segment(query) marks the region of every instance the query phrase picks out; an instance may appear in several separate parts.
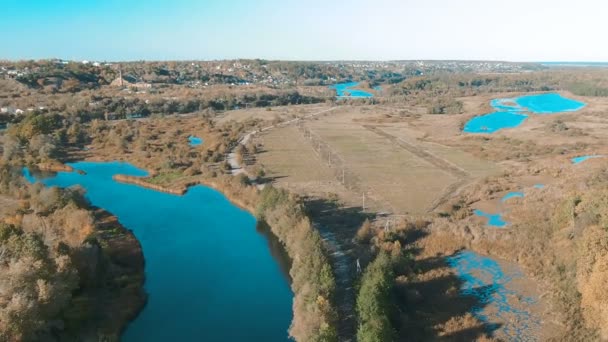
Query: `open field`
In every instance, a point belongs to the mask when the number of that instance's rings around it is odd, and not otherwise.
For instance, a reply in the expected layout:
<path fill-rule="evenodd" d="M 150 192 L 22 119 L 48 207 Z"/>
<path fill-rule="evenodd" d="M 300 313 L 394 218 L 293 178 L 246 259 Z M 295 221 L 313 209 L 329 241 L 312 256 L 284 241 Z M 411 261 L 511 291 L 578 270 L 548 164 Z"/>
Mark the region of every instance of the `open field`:
<path fill-rule="evenodd" d="M 318 122 L 311 123 L 311 129 L 318 134 L 344 159 L 346 166 L 359 176 L 364 189 L 386 200 L 394 211 L 398 213 L 419 213 L 427 211 L 431 206 L 434 199 L 450 184 L 456 180 L 453 176 L 410 152 L 394 144 L 388 139 L 368 130 L 360 125 L 347 126 L 342 122 Z"/>
<path fill-rule="evenodd" d="M 257 156 L 258 163 L 266 168 L 266 178 L 273 180 L 277 185 L 307 196 L 326 198 L 339 198 L 344 204 L 353 206 L 361 204 L 361 196 L 344 187 L 336 175 L 336 171 L 323 162 L 317 153 L 295 126 L 290 126 L 282 128 L 274 129 L 260 136 L 256 139 L 263 143 L 264 151 Z"/>
<path fill-rule="evenodd" d="M 269 108 L 254 108 L 234 110 L 224 112 L 215 119 L 218 124 L 223 124 L 231 121 L 242 122 L 248 120 L 256 120 L 256 119 L 270 122 L 282 120 L 281 121 L 303 117 L 329 108 L 329 106 L 324 104 L 312 104 L 310 105 L 284 106 Z"/>
<path fill-rule="evenodd" d="M 302 122 L 307 133 L 292 127 L 276 129 L 260 138 L 266 150 L 258 159 L 270 172 L 272 176 L 287 177 L 276 180 L 282 185 L 289 183 L 290 188 L 295 188 L 294 183 L 305 184 L 310 189 L 316 187 L 327 187 L 327 181 L 341 181 L 341 168 L 345 169 L 346 186 L 351 193 L 347 195 L 348 201 L 361 200 L 364 191 L 369 199 L 378 203 L 379 209 L 399 214 L 408 213 L 421 214 L 434 209 L 438 201 L 472 180 L 499 173 L 501 169 L 493 163 L 482 160 L 458 149 L 435 143 L 420 141 L 425 134 L 409 124 L 415 118 L 395 118 L 387 120 L 393 112 L 392 108 L 357 107 L 345 106 L 323 116 Z M 304 138 L 303 134 L 313 134 L 315 139 Z M 355 179 L 357 184 L 351 185 L 349 176 Z M 300 190 L 306 193 L 306 189 L 300 185 Z"/>

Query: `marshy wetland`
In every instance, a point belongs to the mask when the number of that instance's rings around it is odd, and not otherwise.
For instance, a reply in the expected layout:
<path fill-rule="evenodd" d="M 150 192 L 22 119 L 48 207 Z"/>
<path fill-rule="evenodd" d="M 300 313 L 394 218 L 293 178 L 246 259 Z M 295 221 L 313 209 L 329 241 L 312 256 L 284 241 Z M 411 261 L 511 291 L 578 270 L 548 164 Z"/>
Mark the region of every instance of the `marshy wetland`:
<path fill-rule="evenodd" d="M 205 88 L 168 86 L 141 93 L 102 85 L 98 89 L 52 94 L 39 90 L 0 88 L 7 100 L 24 102 L 34 94 L 51 104 L 51 111 L 14 117 L 2 135 L 2 170 L 23 170 L 0 187 L 1 223 L 45 236 L 43 243 L 61 259 L 63 240 L 72 241 L 69 256 L 104 247 L 108 232 L 81 228 L 98 225 L 97 218 L 60 221 L 73 208 L 99 208 L 112 215 L 140 243 L 139 256 L 145 260 L 145 278 L 114 277 L 115 281 L 147 295 L 147 305 L 137 302 L 121 322 L 101 332 L 73 318 L 86 306 L 77 301 L 60 302 L 72 316 L 61 318 L 70 334 L 100 334 L 127 341 L 178 339 L 182 340 L 325 341 L 548 340 L 595 341 L 605 335 L 606 231 L 606 140 L 608 136 L 608 99 L 584 86 L 598 74 L 608 76 L 604 71 L 551 69 L 490 75 L 470 72 L 419 72 L 417 64 L 401 76 L 372 77 L 353 68 L 348 76 L 337 72 L 323 81 L 307 79 L 291 86 L 209 86 Z M 104 114 L 107 110 L 74 110 L 53 101 L 94 102 L 110 109 L 124 92 L 120 105 L 137 107 L 148 104 L 153 114 L 133 120 Z M 44 226 L 71 228 L 67 237 L 46 235 Z M 74 295 L 91 285 L 83 282 L 70 284 Z M 291 72 L 277 67 L 275 77 Z M 90 274 L 78 264 L 77 274 Z"/>
<path fill-rule="evenodd" d="M 513 98 L 497 99 L 491 100 L 491 106 L 498 111 L 491 113 L 476 117 L 467 122 L 464 127 L 464 132 L 469 133 L 493 133 L 502 129 L 519 127 L 528 117 L 528 113 L 539 114 L 552 114 L 577 111 L 583 108 L 585 104 L 581 102 L 563 97 L 560 94 L 552 93 L 546 94 L 530 95 Z"/>

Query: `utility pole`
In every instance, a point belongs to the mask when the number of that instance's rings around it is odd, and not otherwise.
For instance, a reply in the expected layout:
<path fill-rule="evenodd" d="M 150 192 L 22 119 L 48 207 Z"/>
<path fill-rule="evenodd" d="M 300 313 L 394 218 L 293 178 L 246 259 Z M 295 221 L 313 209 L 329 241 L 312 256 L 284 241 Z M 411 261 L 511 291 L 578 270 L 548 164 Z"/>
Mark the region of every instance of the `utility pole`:
<path fill-rule="evenodd" d="M 332 163 L 331 156 L 331 150 L 328 154 L 328 163 L 331 168 Z"/>
<path fill-rule="evenodd" d="M 342 184 L 345 185 L 346 185 L 345 182 L 345 170 L 343 166 L 342 169 Z"/>
<path fill-rule="evenodd" d="M 365 210 L 365 198 L 366 200 L 365 196 L 365 192 L 363 192 L 362 201 L 362 208 L 364 212 Z"/>

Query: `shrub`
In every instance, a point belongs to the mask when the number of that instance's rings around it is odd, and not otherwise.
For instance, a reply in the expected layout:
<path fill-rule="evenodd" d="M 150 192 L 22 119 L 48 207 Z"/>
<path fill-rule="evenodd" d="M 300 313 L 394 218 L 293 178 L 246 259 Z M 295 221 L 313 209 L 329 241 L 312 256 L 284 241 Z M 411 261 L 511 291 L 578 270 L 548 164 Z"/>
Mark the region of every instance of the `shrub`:
<path fill-rule="evenodd" d="M 362 225 L 358 230 L 356 234 L 356 241 L 360 243 L 369 243 L 370 240 L 372 236 L 371 224 L 369 220 L 370 219 L 366 219 Z"/>

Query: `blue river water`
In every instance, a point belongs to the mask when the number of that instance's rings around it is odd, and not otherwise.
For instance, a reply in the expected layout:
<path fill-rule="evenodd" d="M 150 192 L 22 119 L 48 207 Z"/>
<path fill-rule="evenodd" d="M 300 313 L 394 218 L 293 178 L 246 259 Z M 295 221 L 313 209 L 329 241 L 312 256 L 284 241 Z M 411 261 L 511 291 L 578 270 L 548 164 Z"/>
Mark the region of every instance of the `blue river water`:
<path fill-rule="evenodd" d="M 359 82 L 349 82 L 345 83 L 336 84 L 329 87 L 335 90 L 338 98 L 369 98 L 373 97 L 373 94 L 354 88 L 359 85 Z"/>
<path fill-rule="evenodd" d="M 592 159 L 604 157 L 601 155 L 584 155 L 586 156 L 581 156 L 572 158 L 571 161 L 574 165 L 576 165 L 581 163 L 587 160 Z"/>
<path fill-rule="evenodd" d="M 190 146 L 193 147 L 201 145 L 203 143 L 203 139 L 191 135 L 191 136 L 188 137 L 189 143 Z"/>
<path fill-rule="evenodd" d="M 463 129 L 464 133 L 493 133 L 502 129 L 518 127 L 529 117 L 527 113 L 540 114 L 551 114 L 565 112 L 571 112 L 579 110 L 583 108 L 585 104 L 581 102 L 563 97 L 559 94 L 555 93 L 528 95 L 515 98 L 499 99 L 492 100 L 490 104 L 496 111 L 491 113 L 475 117 L 469 120 L 465 125 Z"/>
<path fill-rule="evenodd" d="M 507 222 L 502 219 L 501 214 L 489 214 L 477 209 L 473 211 L 476 216 L 483 217 L 488 219 L 488 223 L 486 223 L 490 226 L 497 227 L 501 228 L 506 226 Z"/>
<path fill-rule="evenodd" d="M 461 293 L 466 296 L 473 296 L 479 303 L 471 309 L 473 315 L 483 322 L 488 323 L 492 331 L 499 328 L 509 341 L 518 341 L 529 340 L 540 325 L 540 321 L 528 311 L 529 305 L 536 303 L 536 299 L 522 295 L 509 287 L 510 283 L 515 279 L 523 277 L 522 273 L 518 270 L 506 272 L 502 269 L 499 263 L 492 259 L 469 251 L 461 251 L 447 258 L 448 265 L 453 268 L 462 282 Z M 498 327 L 497 322 L 503 326 Z"/>
<path fill-rule="evenodd" d="M 289 341 L 287 331 L 292 318 L 292 296 L 287 275 L 283 273 L 277 261 L 272 257 L 268 239 L 256 230 L 256 220 L 251 214 L 233 205 L 219 192 L 204 186 L 194 186 L 183 196 L 172 195 L 114 181 L 111 176 L 118 174 L 145 176 L 146 172 L 126 163 L 114 162 L 104 163 L 88 162 L 70 164 L 75 170 L 83 170 L 85 174 L 74 172 L 59 172 L 53 177 L 40 180 L 47 186 L 69 187 L 78 184 L 86 190 L 86 196 L 93 205 L 103 208 L 116 215 L 124 226 L 132 230 L 142 245 L 146 264 L 146 279 L 145 288 L 149 296 L 147 305 L 136 319 L 129 324 L 122 337 L 123 341 Z M 35 180 L 27 171 L 23 171 L 30 180 Z"/>

